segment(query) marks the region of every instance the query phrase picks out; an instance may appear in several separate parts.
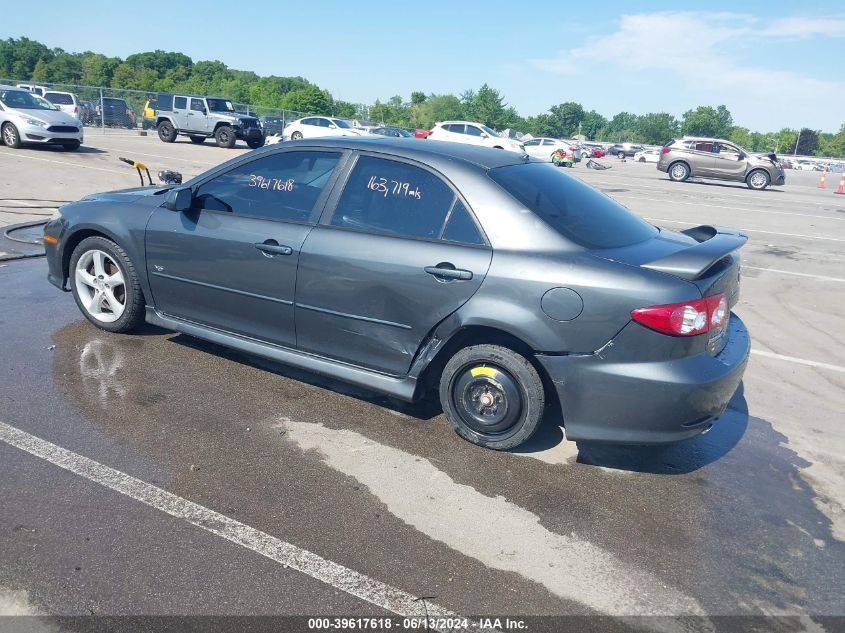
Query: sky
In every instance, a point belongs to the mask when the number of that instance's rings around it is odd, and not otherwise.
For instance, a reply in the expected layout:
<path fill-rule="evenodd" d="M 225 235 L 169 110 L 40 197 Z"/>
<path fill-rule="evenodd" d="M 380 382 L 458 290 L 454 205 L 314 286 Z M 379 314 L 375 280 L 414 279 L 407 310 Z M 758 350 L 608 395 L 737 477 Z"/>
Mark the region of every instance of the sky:
<path fill-rule="evenodd" d="M 367 104 L 399 95 L 408 100 L 412 91 L 458 94 L 486 83 L 495 88 L 524 116 L 542 113 L 560 102 L 575 101 L 608 117 L 618 112 L 668 112 L 677 116 L 699 105 L 727 105 L 736 124 L 762 131 L 802 127 L 836 132 L 845 121 L 845 3 L 802 0 L 675 2 L 605 0 L 601 2 L 496 1 L 348 2 L 217 1 L 175 3 L 147 0 L 134 6 L 88 0 L 85 11 L 69 10 L 66 1 L 42 0 L 36 3 L 15 2 L 0 24 L 0 38 L 25 36 L 75 53 L 88 50 L 121 57 L 156 49 L 186 53 L 194 60 L 218 59 L 230 67 L 266 75 L 301 76 L 329 90 L 337 99 Z M 231 23 L 221 28 L 226 15 Z"/>

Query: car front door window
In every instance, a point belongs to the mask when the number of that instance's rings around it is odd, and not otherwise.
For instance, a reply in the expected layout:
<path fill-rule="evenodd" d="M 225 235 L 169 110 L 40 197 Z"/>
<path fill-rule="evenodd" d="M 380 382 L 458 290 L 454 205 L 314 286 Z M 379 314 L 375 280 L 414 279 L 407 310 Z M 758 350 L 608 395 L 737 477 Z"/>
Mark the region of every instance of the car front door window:
<path fill-rule="evenodd" d="M 240 165 L 198 187 L 194 197 L 196 209 L 232 213 L 285 221 L 308 222 L 341 156 L 340 152 L 292 151 L 273 154 Z"/>

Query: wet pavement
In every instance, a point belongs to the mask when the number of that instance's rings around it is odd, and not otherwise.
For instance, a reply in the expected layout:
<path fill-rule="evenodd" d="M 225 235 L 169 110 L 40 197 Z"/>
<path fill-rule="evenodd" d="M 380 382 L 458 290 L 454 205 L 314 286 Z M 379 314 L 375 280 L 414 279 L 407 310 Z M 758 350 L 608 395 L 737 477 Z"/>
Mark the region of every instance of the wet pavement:
<path fill-rule="evenodd" d="M 845 613 L 845 543 L 832 538 L 831 519 L 819 509 L 818 495 L 801 474 L 808 465 L 770 421 L 750 414 L 743 384 L 723 417 L 707 435 L 664 448 L 576 446 L 565 441 L 552 413 L 541 435 L 518 453 L 497 453 L 472 446 L 453 435 L 435 404 L 407 405 L 313 375 L 150 327 L 134 337 L 98 331 L 81 316 L 71 297 L 47 285 L 45 260 L 23 260 L 0 267 L 0 421 L 157 486 L 370 577 L 463 614 L 760 615 Z M 0 590 L 24 592 L 34 609 L 47 614 L 315 614 L 378 615 L 381 609 L 0 442 Z M 778 621 L 783 630 L 803 630 L 808 622 Z"/>

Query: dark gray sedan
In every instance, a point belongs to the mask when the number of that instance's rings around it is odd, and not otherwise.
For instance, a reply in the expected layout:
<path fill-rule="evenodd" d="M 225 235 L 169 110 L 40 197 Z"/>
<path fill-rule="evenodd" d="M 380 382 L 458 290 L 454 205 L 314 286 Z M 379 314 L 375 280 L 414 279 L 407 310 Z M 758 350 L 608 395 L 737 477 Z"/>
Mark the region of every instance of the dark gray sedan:
<path fill-rule="evenodd" d="M 83 314 L 95 325 L 111 332 L 129 332 L 146 322 L 343 380 L 411 402 L 437 390 L 447 419 L 461 437 L 490 448 L 509 449 L 529 440 L 550 404 L 558 404 L 568 439 L 639 443 L 670 442 L 706 431 L 723 411 L 742 378 L 750 343 L 743 323 L 729 311 L 739 297 L 739 250 L 747 238 L 735 230 L 702 226 L 675 233 L 649 225 L 606 196 L 549 165 L 512 153 L 459 144 L 403 139 L 316 139 L 270 146 L 233 159 L 177 187 L 151 187 L 94 195 L 63 207 L 44 229 L 50 282 L 72 292 Z"/>

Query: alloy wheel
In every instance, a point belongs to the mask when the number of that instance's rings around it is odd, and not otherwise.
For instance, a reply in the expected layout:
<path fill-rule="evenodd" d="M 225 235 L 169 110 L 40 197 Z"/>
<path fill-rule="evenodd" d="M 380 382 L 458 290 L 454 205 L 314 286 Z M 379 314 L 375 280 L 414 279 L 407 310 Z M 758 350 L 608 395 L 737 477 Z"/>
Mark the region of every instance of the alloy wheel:
<path fill-rule="evenodd" d="M 124 273 L 113 257 L 104 251 L 93 249 L 84 253 L 79 259 L 76 266 L 75 277 L 76 288 L 82 304 L 90 316 L 99 321 L 109 323 L 116 321 L 122 316 L 126 306 L 126 285 Z"/>

